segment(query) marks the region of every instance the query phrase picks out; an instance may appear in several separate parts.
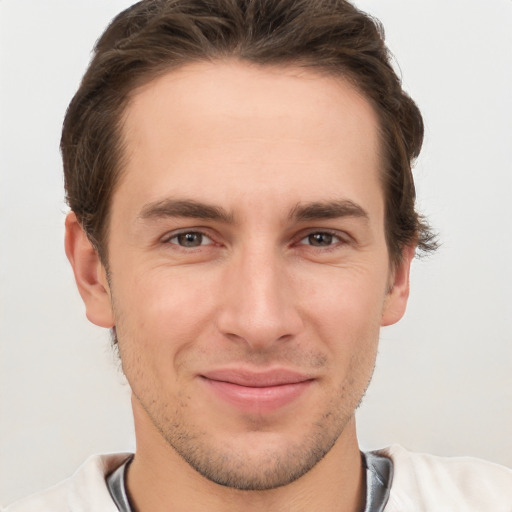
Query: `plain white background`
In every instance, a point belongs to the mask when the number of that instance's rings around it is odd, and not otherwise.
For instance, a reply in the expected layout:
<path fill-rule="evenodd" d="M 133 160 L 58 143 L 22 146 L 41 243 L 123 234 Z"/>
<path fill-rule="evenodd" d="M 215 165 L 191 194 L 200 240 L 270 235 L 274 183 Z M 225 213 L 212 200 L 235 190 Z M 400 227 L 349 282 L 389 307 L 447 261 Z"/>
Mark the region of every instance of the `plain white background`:
<path fill-rule="evenodd" d="M 435 257 L 415 263 L 412 276 L 412 294 L 407 315 L 398 326 L 384 330 L 374 381 L 358 414 L 361 447 L 374 448 L 398 441 L 410 449 L 444 455 L 473 455 L 512 466 L 512 93 L 512 0 L 360 0 L 356 4 L 380 18 L 386 27 L 387 41 L 399 64 L 405 86 L 423 111 L 427 129 L 424 151 L 415 169 L 420 206 L 440 232 L 443 246 Z M 132 2 L 119 0 L 70 2 L 66 0 L 0 0 L 0 502 L 4 504 L 29 492 L 39 490 L 69 475 L 92 452 L 134 450 L 129 392 L 110 349 L 108 333 L 88 324 L 63 251 L 64 202 L 58 145 L 63 114 L 90 57 L 91 47 L 112 16 Z"/>

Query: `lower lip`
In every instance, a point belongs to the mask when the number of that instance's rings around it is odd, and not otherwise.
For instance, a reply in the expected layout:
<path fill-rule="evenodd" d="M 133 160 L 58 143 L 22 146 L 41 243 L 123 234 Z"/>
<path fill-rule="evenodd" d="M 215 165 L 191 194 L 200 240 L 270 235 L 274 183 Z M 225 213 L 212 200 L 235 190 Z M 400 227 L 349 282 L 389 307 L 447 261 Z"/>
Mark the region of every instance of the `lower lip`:
<path fill-rule="evenodd" d="M 204 378 L 204 380 L 210 387 L 216 395 L 229 404 L 247 413 L 266 414 L 273 412 L 297 400 L 307 389 L 312 384 L 312 380 L 303 381 L 296 383 L 285 384 L 265 387 L 250 387 L 234 384 L 229 382 L 219 381 Z"/>

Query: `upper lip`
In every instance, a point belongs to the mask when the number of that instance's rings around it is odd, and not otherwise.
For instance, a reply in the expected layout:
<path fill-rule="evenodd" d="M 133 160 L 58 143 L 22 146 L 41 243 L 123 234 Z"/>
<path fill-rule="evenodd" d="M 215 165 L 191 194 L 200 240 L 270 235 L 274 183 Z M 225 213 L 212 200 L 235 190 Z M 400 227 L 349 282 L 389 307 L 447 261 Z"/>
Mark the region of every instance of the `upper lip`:
<path fill-rule="evenodd" d="M 258 371 L 238 368 L 218 369 L 206 372 L 201 374 L 202 377 L 211 380 L 225 382 L 242 386 L 251 387 L 267 387 L 298 383 L 312 380 L 312 376 L 296 371 L 284 368 L 278 368 L 261 371 Z"/>

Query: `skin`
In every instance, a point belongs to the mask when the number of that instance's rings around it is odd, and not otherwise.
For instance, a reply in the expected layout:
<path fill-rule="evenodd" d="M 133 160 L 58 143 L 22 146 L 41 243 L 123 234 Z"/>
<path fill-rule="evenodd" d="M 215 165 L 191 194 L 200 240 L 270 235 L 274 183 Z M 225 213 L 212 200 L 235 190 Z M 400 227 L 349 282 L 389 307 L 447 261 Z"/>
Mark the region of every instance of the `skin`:
<path fill-rule="evenodd" d="M 398 322 L 405 310 L 409 289 L 409 266 L 415 249 L 407 248 L 398 267 L 391 268 L 384 232 L 384 201 L 379 176 L 380 163 L 377 118 L 370 104 L 346 81 L 294 67 L 276 69 L 230 61 L 189 65 L 165 75 L 134 92 L 123 123 L 128 162 L 119 185 L 113 194 L 108 245 L 109 276 L 72 212 L 67 218 L 66 248 L 89 319 L 99 326 L 116 329 L 123 367 L 131 387 L 137 442 L 137 453 L 128 473 L 128 490 L 138 511 L 188 510 L 359 511 L 364 504 L 364 479 L 355 430 L 354 413 L 369 383 L 375 361 L 380 327 Z M 244 399 L 242 408 L 222 398 L 204 375 L 226 368 L 257 374 L 271 370 L 296 372 L 308 380 L 295 398 L 269 410 L 258 395 Z"/>

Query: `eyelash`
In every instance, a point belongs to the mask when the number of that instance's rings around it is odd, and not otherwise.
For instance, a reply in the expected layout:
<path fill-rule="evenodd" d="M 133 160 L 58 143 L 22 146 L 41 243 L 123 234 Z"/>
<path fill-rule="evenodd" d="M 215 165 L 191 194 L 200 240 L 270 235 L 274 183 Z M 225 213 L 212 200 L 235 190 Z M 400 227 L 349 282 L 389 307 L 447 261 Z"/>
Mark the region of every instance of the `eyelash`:
<path fill-rule="evenodd" d="M 207 245 L 211 245 L 202 243 L 205 240 L 201 240 L 200 245 L 188 247 L 171 241 L 180 237 L 190 235 L 198 235 L 203 238 L 207 238 L 211 242 L 215 243 L 211 236 L 203 231 L 199 230 L 185 230 L 180 232 L 171 234 L 165 237 L 163 240 L 164 243 L 175 245 L 183 249 L 196 249 L 202 246 Z"/>
<path fill-rule="evenodd" d="M 293 243 L 293 245 L 301 245 L 308 246 L 316 250 L 328 251 L 333 250 L 340 246 L 349 243 L 345 236 L 336 231 L 325 229 L 321 230 L 312 230 L 306 233 L 302 233 L 297 237 Z M 164 243 L 174 245 L 184 250 L 198 249 L 204 246 L 214 244 L 216 243 L 212 236 L 201 230 L 198 229 L 194 230 L 185 230 L 175 233 L 171 233 L 162 240 Z M 188 246 L 182 245 L 178 242 L 178 238 L 186 235 L 198 235 L 202 238 L 199 244 L 195 246 Z M 326 236 L 331 238 L 331 243 L 328 245 L 315 245 L 311 243 L 305 243 L 304 241 L 316 235 Z M 210 243 L 203 243 L 205 238 L 209 239 Z M 177 242 L 172 242 L 175 238 Z"/>
<path fill-rule="evenodd" d="M 347 239 L 343 235 L 336 231 L 328 230 L 323 230 L 317 230 L 311 231 L 306 234 L 299 239 L 298 242 L 299 245 L 307 245 L 312 248 L 325 251 L 337 249 L 340 245 L 344 245 L 348 243 Z M 314 245 L 310 243 L 303 243 L 303 241 L 316 235 L 327 236 L 331 238 L 331 243 L 328 245 Z"/>

